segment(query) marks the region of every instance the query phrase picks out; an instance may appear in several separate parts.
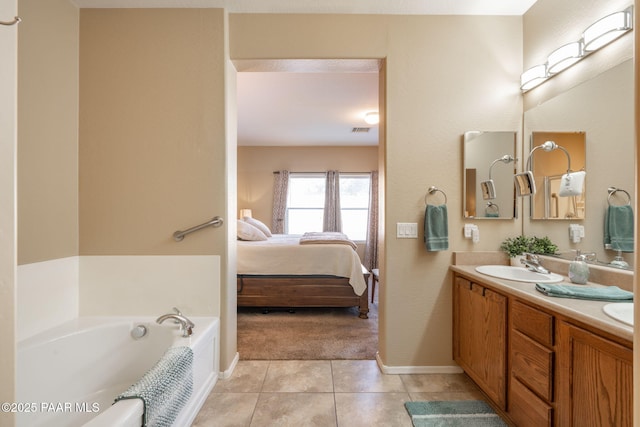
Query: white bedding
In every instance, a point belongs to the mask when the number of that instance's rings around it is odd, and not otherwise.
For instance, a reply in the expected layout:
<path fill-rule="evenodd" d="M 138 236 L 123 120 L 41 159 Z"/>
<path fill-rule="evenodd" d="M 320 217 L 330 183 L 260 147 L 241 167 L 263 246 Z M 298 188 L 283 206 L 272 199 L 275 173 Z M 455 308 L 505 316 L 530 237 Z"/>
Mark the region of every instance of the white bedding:
<path fill-rule="evenodd" d="M 362 295 L 367 288 L 364 278 L 359 256 L 349 245 L 339 244 L 315 244 L 299 245 L 300 236 L 276 234 L 264 241 L 237 241 L 237 273 L 247 275 L 330 275 L 349 278 L 349 282 L 357 295 Z"/>

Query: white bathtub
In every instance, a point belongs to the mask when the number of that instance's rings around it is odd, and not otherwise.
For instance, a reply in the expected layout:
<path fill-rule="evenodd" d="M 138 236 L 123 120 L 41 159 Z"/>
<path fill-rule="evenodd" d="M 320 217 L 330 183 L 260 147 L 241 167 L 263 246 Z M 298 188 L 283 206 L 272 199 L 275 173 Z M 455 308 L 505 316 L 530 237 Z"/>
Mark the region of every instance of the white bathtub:
<path fill-rule="evenodd" d="M 192 337 L 183 338 L 176 324 L 169 320 L 160 325 L 155 322 L 155 318 L 81 317 L 19 342 L 17 352 L 17 374 L 16 403 L 17 427 L 56 426 L 141 426 L 143 406 L 141 399 L 122 400 L 113 406 L 114 398 L 140 379 L 161 357 L 169 346 L 191 346 L 194 354 L 194 379 L 192 396 L 175 421 L 174 426 L 190 425 L 218 378 L 219 366 L 219 319 L 211 317 L 190 318 L 195 324 Z M 144 325 L 147 329 L 146 335 L 139 339 L 132 338 L 131 331 L 138 325 Z"/>

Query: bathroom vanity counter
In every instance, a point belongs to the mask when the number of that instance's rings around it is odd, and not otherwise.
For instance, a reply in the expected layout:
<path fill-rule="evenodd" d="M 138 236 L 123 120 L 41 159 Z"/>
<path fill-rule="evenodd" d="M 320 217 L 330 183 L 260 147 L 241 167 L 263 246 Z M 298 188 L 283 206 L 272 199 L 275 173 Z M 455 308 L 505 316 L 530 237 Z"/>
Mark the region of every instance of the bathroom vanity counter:
<path fill-rule="evenodd" d="M 451 265 L 453 292 L 453 358 L 482 390 L 505 419 L 518 426 L 567 426 L 602 425 L 631 426 L 633 419 L 633 328 L 606 315 L 602 308 L 610 302 L 552 297 L 547 296 L 535 290 L 535 283 L 500 279 L 477 272 L 476 265 L 459 265 Z M 584 286 L 600 287 L 604 285 L 589 283 Z M 563 283 L 571 283 L 566 276 Z M 607 400 L 600 396 L 611 396 Z"/>
<path fill-rule="evenodd" d="M 535 290 L 535 283 L 520 282 L 495 278 L 475 271 L 476 265 L 452 265 L 451 270 L 473 280 L 489 285 L 502 292 L 547 309 L 571 319 L 609 333 L 626 341 L 633 342 L 633 327 L 629 326 L 610 317 L 603 312 L 603 307 L 611 302 L 551 297 L 545 295 Z M 591 286 L 598 287 L 603 285 L 590 282 L 583 286 Z M 562 283 L 572 283 L 566 276 Z"/>

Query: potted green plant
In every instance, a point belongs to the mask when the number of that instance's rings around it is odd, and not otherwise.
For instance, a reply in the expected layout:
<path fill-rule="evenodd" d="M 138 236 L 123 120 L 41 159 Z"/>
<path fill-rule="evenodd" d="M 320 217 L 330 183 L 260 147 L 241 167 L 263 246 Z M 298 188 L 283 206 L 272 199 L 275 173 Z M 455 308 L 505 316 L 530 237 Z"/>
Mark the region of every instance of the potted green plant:
<path fill-rule="evenodd" d="M 504 240 L 499 248 L 506 253 L 510 258 L 514 258 L 521 255 L 526 252 L 530 250 L 532 239 L 523 235 L 515 237 L 510 237 Z"/>
<path fill-rule="evenodd" d="M 531 240 L 530 252 L 536 254 L 544 254 L 551 255 L 556 253 L 558 249 L 557 245 L 554 244 L 547 236 L 540 238 L 534 236 Z"/>
<path fill-rule="evenodd" d="M 522 235 L 520 236 L 507 238 L 501 244 L 500 249 L 506 253 L 509 257 L 512 265 L 520 265 L 520 261 L 519 259 L 524 253 L 543 254 L 555 254 L 558 248 L 547 236 L 543 237 L 529 237 Z"/>

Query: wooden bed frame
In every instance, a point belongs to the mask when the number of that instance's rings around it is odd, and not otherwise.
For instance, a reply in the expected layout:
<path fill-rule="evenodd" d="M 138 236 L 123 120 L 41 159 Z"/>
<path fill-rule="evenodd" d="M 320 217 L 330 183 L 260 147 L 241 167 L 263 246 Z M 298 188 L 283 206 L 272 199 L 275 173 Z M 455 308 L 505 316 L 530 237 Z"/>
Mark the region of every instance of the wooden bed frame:
<path fill-rule="evenodd" d="M 368 301 L 368 280 L 370 273 L 362 266 L 367 289 L 359 296 L 355 294 L 348 278 L 321 275 L 315 276 L 273 276 L 237 275 L 237 307 L 287 308 L 306 307 L 348 307 L 359 306 L 359 318 L 367 319 L 369 310 Z"/>

